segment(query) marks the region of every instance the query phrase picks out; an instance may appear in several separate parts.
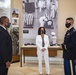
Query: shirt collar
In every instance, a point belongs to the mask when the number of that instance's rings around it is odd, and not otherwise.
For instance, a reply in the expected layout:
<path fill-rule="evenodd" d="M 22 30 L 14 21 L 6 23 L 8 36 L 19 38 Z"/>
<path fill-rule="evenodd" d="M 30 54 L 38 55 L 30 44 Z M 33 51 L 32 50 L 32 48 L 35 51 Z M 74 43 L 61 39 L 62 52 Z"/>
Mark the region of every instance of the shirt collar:
<path fill-rule="evenodd" d="M 67 29 L 69 30 L 74 27 L 72 26 L 69 28 Z"/>
<path fill-rule="evenodd" d="M 6 30 L 6 28 L 2 25 L 0 25 L 0 26 Z"/>

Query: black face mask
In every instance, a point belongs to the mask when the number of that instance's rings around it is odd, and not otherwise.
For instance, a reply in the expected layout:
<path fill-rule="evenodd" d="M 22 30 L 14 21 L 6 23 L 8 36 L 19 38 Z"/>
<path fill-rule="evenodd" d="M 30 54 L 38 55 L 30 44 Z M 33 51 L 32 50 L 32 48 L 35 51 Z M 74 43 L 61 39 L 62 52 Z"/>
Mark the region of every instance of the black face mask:
<path fill-rule="evenodd" d="M 71 23 L 67 23 L 65 24 L 66 28 L 69 28 L 71 25 Z"/>
<path fill-rule="evenodd" d="M 9 21 L 6 25 L 7 28 L 10 28 L 11 23 Z"/>
<path fill-rule="evenodd" d="M 44 30 L 41 30 L 40 33 L 43 34 L 44 34 Z"/>
<path fill-rule="evenodd" d="M 7 29 L 8 28 L 10 28 L 11 23 L 8 23 Z"/>

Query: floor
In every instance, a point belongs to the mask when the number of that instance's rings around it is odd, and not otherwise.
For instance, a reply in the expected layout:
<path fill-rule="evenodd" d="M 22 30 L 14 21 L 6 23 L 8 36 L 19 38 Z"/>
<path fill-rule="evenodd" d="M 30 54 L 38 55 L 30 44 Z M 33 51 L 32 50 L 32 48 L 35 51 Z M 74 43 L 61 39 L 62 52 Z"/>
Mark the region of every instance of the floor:
<path fill-rule="evenodd" d="M 20 67 L 20 63 L 12 63 L 10 68 L 9 69 L 8 75 L 39 75 L 38 70 L 38 64 L 36 63 L 31 63 L 27 62 L 26 64 L 23 64 L 23 67 Z M 50 67 L 51 75 L 64 75 L 63 68 L 63 64 L 58 64 L 54 63 L 56 64 L 50 63 Z M 46 75 L 44 63 L 43 64 L 43 74 Z"/>
<path fill-rule="evenodd" d="M 25 60 L 26 58 L 26 63 L 21 66 L 23 67 L 20 67 L 20 62 L 14 63 L 12 63 L 10 68 L 9 69 L 8 75 L 39 75 L 38 71 L 38 67 L 37 58 L 35 57 L 31 58 L 33 57 L 26 57 Z M 64 75 L 63 65 L 62 52 L 63 51 L 58 51 L 57 53 L 57 57 L 53 58 L 51 56 L 50 61 L 50 67 L 51 75 Z M 43 62 L 43 74 L 45 75 L 46 73 L 45 69 L 45 65 Z"/>

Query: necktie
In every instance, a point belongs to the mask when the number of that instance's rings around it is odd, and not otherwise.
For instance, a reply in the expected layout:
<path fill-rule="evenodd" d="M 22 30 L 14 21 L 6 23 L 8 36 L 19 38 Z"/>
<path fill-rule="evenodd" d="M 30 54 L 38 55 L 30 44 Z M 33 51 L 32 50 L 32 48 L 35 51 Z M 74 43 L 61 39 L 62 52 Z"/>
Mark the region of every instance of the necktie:
<path fill-rule="evenodd" d="M 45 44 L 44 41 L 44 37 L 42 37 L 42 46 L 43 48 Z"/>

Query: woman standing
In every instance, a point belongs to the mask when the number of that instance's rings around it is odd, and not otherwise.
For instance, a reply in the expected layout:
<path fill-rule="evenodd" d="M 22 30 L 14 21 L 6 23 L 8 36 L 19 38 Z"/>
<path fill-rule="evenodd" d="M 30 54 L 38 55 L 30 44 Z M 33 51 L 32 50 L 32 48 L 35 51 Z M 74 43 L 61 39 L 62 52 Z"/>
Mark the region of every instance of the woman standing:
<path fill-rule="evenodd" d="M 50 75 L 50 71 L 49 62 L 48 53 L 49 39 L 47 35 L 45 34 L 46 32 L 44 27 L 40 27 L 38 30 L 38 34 L 36 38 L 37 52 L 38 57 L 39 69 L 39 74 L 42 75 L 42 57 L 44 57 L 45 64 L 46 70 L 47 75 Z"/>

